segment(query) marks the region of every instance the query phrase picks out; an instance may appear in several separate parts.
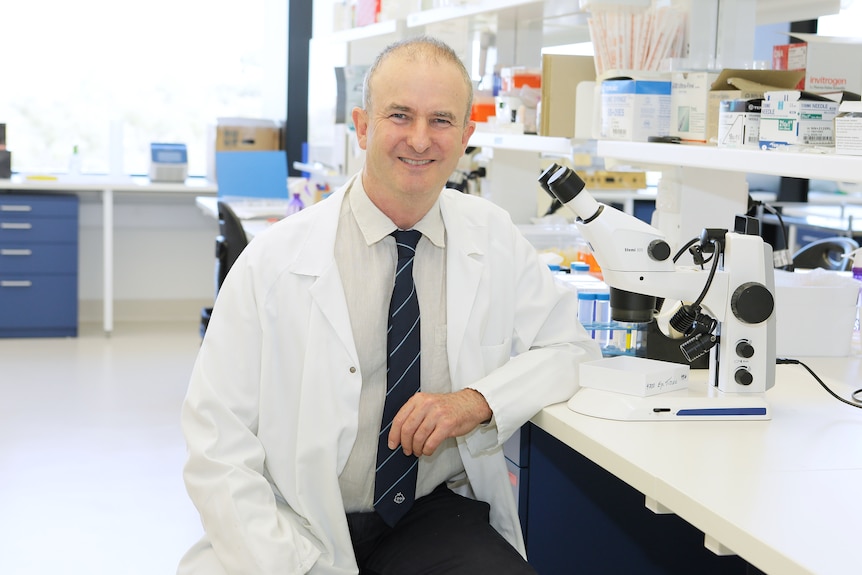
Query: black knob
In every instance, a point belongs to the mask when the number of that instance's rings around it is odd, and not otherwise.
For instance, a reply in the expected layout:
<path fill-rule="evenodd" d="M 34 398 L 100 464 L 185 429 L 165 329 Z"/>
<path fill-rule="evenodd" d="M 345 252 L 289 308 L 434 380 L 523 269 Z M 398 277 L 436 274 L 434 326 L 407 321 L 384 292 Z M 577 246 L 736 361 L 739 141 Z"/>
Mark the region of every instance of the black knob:
<path fill-rule="evenodd" d="M 739 357 L 746 358 L 751 358 L 754 354 L 755 351 L 754 348 L 748 340 L 742 340 L 737 343 L 736 348 L 736 352 Z"/>
<path fill-rule="evenodd" d="M 665 261 L 671 256 L 671 249 L 668 243 L 664 240 L 657 240 L 659 239 L 651 241 L 646 251 L 650 257 L 656 261 Z"/>
<path fill-rule="evenodd" d="M 731 308 L 733 315 L 741 321 L 750 324 L 761 323 L 770 317 L 774 308 L 774 297 L 767 287 L 762 284 L 754 282 L 748 282 L 739 286 L 731 296 Z"/>
<path fill-rule="evenodd" d="M 753 381 L 753 376 L 749 370 L 745 368 L 740 368 L 735 371 L 734 375 L 734 379 L 737 383 L 741 385 L 746 386 L 750 385 Z"/>

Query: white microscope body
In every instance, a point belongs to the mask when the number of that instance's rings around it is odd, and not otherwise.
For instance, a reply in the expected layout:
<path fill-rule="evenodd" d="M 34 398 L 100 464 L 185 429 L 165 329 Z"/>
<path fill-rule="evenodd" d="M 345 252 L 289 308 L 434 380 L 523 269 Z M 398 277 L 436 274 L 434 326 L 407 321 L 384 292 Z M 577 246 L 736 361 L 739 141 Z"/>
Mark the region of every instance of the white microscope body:
<path fill-rule="evenodd" d="M 677 266 L 671 256 L 671 249 L 661 231 L 630 215 L 598 202 L 584 190 L 584 182 L 570 169 L 551 166 L 540 178 L 541 185 L 575 213 L 580 233 L 588 241 L 601 268 L 605 282 L 612 288 L 611 308 L 614 313 L 614 289 L 679 301 L 715 319 L 708 332 L 681 339 L 681 348 L 686 358 L 693 359 L 709 350 L 709 384 L 725 394 L 761 394 L 775 384 L 775 347 L 774 279 L 772 249 L 760 236 L 722 230 L 706 230 L 700 241 L 707 251 L 714 247 L 714 270 Z M 685 315 L 682 325 L 690 323 Z"/>

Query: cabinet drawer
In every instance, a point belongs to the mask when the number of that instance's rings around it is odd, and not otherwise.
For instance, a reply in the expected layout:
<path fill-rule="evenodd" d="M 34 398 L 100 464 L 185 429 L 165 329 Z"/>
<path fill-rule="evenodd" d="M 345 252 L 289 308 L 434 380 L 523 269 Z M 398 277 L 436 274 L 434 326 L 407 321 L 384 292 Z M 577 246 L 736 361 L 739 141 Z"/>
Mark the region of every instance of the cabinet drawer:
<path fill-rule="evenodd" d="M 12 243 L 45 242 L 67 242 L 72 241 L 77 242 L 78 234 L 78 219 L 64 218 L 45 218 L 25 217 L 10 218 L 7 214 L 0 213 L 0 247 Z"/>
<path fill-rule="evenodd" d="M 77 274 L 78 262 L 78 244 L 67 243 L 65 244 L 48 244 L 0 245 L 0 278 L 5 274 L 34 273 L 49 274 Z"/>
<path fill-rule="evenodd" d="M 79 201 L 77 195 L 49 194 L 44 195 L 34 194 L 6 194 L 0 193 L 0 219 L 9 216 L 26 216 L 31 218 L 52 217 L 71 217 L 77 219 Z"/>
<path fill-rule="evenodd" d="M 77 276 L 73 274 L 45 276 L 20 274 L 14 275 L 0 273 L 0 336 L 10 337 L 50 335 L 77 335 L 78 309 Z"/>

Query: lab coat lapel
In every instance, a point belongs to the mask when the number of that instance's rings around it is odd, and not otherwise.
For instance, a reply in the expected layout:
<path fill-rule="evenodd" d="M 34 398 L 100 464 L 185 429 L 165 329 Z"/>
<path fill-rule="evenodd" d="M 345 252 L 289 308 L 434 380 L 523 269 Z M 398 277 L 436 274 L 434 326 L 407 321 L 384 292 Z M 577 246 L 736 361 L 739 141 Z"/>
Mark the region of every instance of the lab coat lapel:
<path fill-rule="evenodd" d="M 340 341 L 353 360 L 358 362 L 344 290 L 334 255 L 334 246 L 341 203 L 344 198 L 344 187 L 336 192 L 330 200 L 318 206 L 321 211 L 317 216 L 303 245 L 296 260 L 289 270 L 293 273 L 317 278 L 309 289 L 309 293 L 322 317 L 326 319 L 334 336 Z"/>
<path fill-rule="evenodd" d="M 455 201 L 444 191 L 441 201 L 441 211 L 447 231 L 447 349 L 451 373 L 456 387 L 461 388 L 460 378 L 455 377 L 459 370 L 459 362 L 465 335 L 470 326 L 469 322 L 482 273 L 484 253 L 486 252 L 484 226 L 473 221 L 454 207 Z"/>

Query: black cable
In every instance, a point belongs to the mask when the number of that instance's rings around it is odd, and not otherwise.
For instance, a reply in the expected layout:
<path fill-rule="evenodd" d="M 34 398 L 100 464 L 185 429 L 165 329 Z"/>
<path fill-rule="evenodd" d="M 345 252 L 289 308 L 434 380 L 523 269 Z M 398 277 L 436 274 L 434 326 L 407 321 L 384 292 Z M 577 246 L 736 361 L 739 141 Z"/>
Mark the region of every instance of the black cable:
<path fill-rule="evenodd" d="M 781 216 L 781 212 L 770 205 L 760 202 L 763 207 L 777 218 L 780 224 L 780 228 L 782 232 L 782 236 L 784 248 L 789 250 L 790 246 L 788 242 L 788 235 L 787 228 Z"/>
<path fill-rule="evenodd" d="M 700 241 L 700 237 L 689 240 L 683 247 L 682 246 L 674 256 L 672 262 L 676 263 L 681 256 L 692 246 Z"/>
<path fill-rule="evenodd" d="M 856 397 L 862 392 L 862 389 L 858 389 L 852 392 L 851 395 L 852 401 L 846 399 L 838 395 L 834 392 L 818 377 L 816 373 L 805 364 L 798 360 L 786 358 L 776 358 L 776 364 L 781 365 L 785 364 L 800 365 L 809 372 L 810 375 L 832 396 L 842 402 L 857 408 L 862 408 L 862 399 Z"/>
<path fill-rule="evenodd" d="M 722 252 L 721 242 L 714 240 L 709 243 L 712 243 L 714 248 L 714 253 L 711 259 L 713 260 L 706 283 L 701 293 L 698 297 L 696 301 L 691 304 L 693 308 L 699 308 L 710 287 L 718 267 L 719 257 Z"/>

